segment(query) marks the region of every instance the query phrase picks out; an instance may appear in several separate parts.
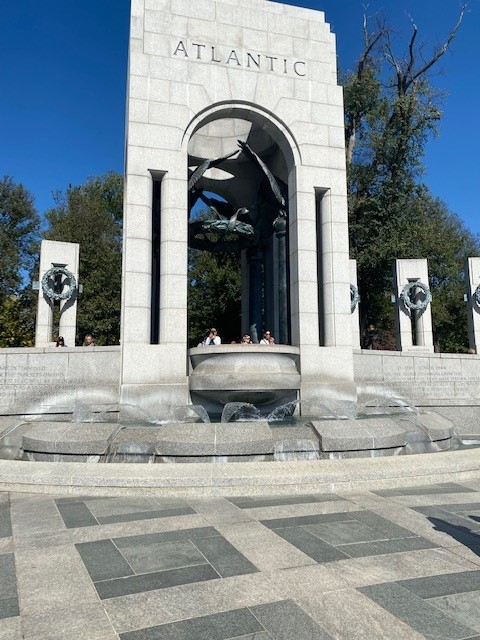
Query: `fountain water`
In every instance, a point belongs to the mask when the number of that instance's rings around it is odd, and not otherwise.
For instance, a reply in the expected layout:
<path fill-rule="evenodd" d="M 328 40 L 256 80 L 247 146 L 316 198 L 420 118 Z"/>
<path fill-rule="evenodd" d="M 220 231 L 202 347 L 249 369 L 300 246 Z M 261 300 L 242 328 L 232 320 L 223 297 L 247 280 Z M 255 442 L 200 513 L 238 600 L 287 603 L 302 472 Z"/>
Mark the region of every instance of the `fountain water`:
<path fill-rule="evenodd" d="M 235 417 L 236 421 L 248 421 L 261 419 L 261 415 L 259 410 L 254 404 L 245 402 L 229 402 L 224 407 L 221 417 L 221 422 L 228 422 Z"/>

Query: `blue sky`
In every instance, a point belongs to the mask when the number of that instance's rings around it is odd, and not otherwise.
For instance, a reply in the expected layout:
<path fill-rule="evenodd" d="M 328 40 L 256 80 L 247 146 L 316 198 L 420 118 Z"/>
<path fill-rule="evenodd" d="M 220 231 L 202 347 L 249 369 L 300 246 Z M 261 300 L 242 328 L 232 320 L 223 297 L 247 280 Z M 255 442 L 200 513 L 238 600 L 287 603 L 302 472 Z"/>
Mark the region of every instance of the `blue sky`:
<path fill-rule="evenodd" d="M 123 172 L 125 90 L 130 0 L 41 0 L 3 0 L 0 21 L 0 175 L 8 174 L 31 191 L 40 214 L 53 205 L 52 192 L 84 182 L 88 176 L 97 175 L 110 169 Z M 459 215 L 473 232 L 480 233 L 480 218 L 478 189 L 477 116 L 480 93 L 480 0 L 471 0 L 461 29 L 451 49 L 442 59 L 431 76 L 434 86 L 446 92 L 438 138 L 430 140 L 427 146 L 425 181 L 433 193 L 447 203 L 450 209 Z M 418 40 L 425 43 L 424 53 L 427 58 L 433 46 L 442 43 L 459 15 L 460 3 L 455 0 L 369 0 L 368 14 L 382 13 L 395 31 L 398 55 L 402 53 L 411 29 L 410 14 L 419 28 Z M 336 35 L 340 65 L 344 69 L 352 68 L 362 46 L 362 17 L 365 0 L 295 0 L 287 3 L 322 10 Z"/>

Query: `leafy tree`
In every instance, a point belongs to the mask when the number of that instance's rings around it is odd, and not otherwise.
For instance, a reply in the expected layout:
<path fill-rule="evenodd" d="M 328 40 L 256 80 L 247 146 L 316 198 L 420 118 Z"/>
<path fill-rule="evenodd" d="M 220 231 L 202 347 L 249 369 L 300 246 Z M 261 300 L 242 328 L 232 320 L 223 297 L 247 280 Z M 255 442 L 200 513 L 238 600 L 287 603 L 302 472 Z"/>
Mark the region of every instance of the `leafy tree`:
<path fill-rule="evenodd" d="M 35 313 L 37 300 L 37 296 L 33 294 L 32 290 L 27 289 L 19 295 L 13 295 L 5 299 L 0 308 L 0 347 L 29 347 L 34 346 L 35 324 Z"/>
<path fill-rule="evenodd" d="M 383 23 L 377 23 L 375 31 L 370 31 L 368 21 L 364 19 L 364 50 L 358 61 L 355 71 L 344 79 L 346 148 L 348 175 L 350 237 L 351 254 L 357 261 L 363 330 L 370 321 L 383 328 L 384 342 L 390 342 L 393 334 L 393 309 L 390 302 L 392 263 L 395 258 L 429 258 L 430 284 L 432 288 L 435 338 L 437 346 L 445 350 L 460 350 L 464 348 L 466 337 L 465 311 L 461 295 L 464 258 L 479 251 L 478 242 L 446 206 L 434 198 L 420 182 L 423 169 L 422 160 L 427 139 L 435 132 L 440 116 L 441 95 L 429 82 L 428 73 L 447 50 L 457 33 L 466 10 L 462 6 L 457 23 L 441 46 L 426 60 L 417 45 L 418 28 L 412 23 L 412 32 L 405 57 L 401 58 L 395 54 L 390 32 Z"/>
<path fill-rule="evenodd" d="M 112 171 L 100 176 L 89 178 L 85 184 L 80 186 L 69 186 L 65 193 L 56 193 L 56 206 L 45 214 L 50 227 L 45 235 L 46 239 L 80 243 L 79 283 L 83 285 L 83 291 L 79 298 L 77 324 L 77 344 L 81 344 L 84 336 L 88 333 L 94 333 L 96 345 L 118 344 L 120 335 L 120 318 L 123 182 L 122 176 Z"/>
<path fill-rule="evenodd" d="M 204 338 L 208 329 L 212 326 L 216 327 L 223 341 L 227 341 L 238 338 L 241 330 L 240 323 L 240 300 L 241 282 L 240 263 L 238 254 L 224 251 L 214 253 L 189 248 L 188 295 L 188 338 L 190 347 L 195 346 Z"/>
<path fill-rule="evenodd" d="M 38 252 L 38 240 L 39 218 L 32 197 L 23 185 L 15 183 L 11 177 L 5 176 L 0 182 L 0 347 L 33 345 L 36 299 L 29 288 L 29 273 L 33 270 Z"/>

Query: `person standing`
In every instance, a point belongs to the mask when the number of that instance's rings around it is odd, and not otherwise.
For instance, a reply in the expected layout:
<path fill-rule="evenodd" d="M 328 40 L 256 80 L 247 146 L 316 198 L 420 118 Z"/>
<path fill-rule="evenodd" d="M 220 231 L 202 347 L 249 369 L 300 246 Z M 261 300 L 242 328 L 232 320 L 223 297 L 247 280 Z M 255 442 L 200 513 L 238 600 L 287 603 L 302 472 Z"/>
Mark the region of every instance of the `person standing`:
<path fill-rule="evenodd" d="M 275 344 L 275 341 L 269 330 L 266 330 L 263 334 L 263 336 L 259 343 L 262 345 L 271 345 Z"/>
<path fill-rule="evenodd" d="M 95 346 L 94 338 L 93 338 L 92 334 L 87 334 L 85 337 L 83 344 L 83 346 Z"/>
<path fill-rule="evenodd" d="M 221 343 L 221 338 L 218 336 L 217 331 L 215 328 L 211 328 L 208 335 L 206 337 L 201 344 L 203 345 L 201 346 L 213 346 L 220 345 Z"/>

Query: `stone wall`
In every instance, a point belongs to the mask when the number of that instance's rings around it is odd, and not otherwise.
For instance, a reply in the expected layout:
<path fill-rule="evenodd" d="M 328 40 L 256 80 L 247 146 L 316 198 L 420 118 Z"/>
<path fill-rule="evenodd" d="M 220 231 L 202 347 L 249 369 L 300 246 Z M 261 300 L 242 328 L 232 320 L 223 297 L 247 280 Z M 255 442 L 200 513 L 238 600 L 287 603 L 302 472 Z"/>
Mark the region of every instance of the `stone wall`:
<path fill-rule="evenodd" d="M 409 353 L 405 352 L 354 350 L 354 364 L 355 380 L 359 393 L 367 398 L 373 396 L 389 396 L 401 397 L 418 406 L 467 405 L 480 405 L 480 357 L 468 354 Z"/>
<path fill-rule="evenodd" d="M 120 347 L 71 348 L 20 348 L 0 349 L 0 415 L 26 414 L 71 413 L 76 405 L 94 405 L 100 410 L 104 408 L 116 408 L 118 401 L 118 392 L 120 369 Z"/>
<path fill-rule="evenodd" d="M 117 408 L 120 370 L 120 347 L 105 347 L 85 348 L 24 348 L 0 349 L 0 415 L 71 413 L 76 405 L 94 405 L 97 410 Z M 403 398 L 418 406 L 480 406 L 480 356 L 464 354 L 412 354 L 401 352 L 354 350 L 355 379 L 360 400 L 378 397 L 387 399 L 392 397 Z"/>

